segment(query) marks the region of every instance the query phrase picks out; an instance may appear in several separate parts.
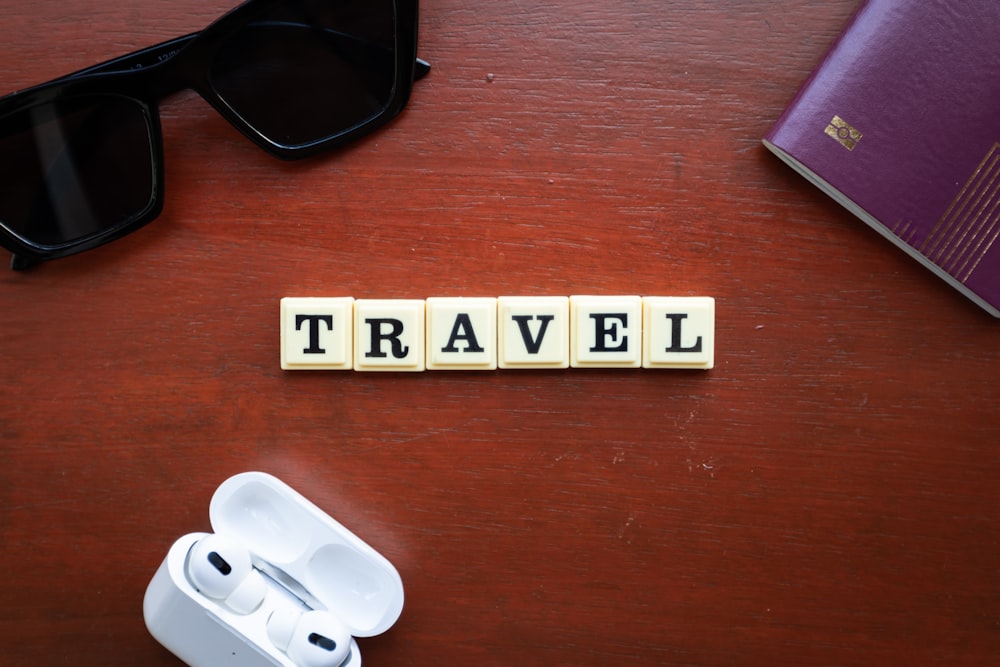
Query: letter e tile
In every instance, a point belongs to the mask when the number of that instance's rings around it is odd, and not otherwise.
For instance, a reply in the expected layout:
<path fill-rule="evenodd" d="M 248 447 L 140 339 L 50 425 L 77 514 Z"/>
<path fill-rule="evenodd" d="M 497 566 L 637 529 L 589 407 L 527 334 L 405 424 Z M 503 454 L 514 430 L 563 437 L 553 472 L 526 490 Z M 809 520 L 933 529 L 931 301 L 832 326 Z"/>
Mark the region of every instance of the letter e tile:
<path fill-rule="evenodd" d="M 355 362 L 354 367 L 356 371 L 394 371 L 417 372 L 425 370 L 424 342 L 425 326 L 425 300 L 398 300 L 360 299 L 355 302 L 354 317 Z"/>
<path fill-rule="evenodd" d="M 712 297 L 645 297 L 643 305 L 643 323 L 644 339 L 643 368 L 684 368 L 711 369 L 714 364 L 715 303 Z"/>
<path fill-rule="evenodd" d="M 571 367 L 618 367 L 637 368 L 641 365 L 642 342 L 642 299 L 638 296 L 578 296 L 570 296 L 571 342 Z"/>
<path fill-rule="evenodd" d="M 281 368 L 285 370 L 321 370 L 325 369 L 350 370 L 353 366 L 353 297 L 332 298 L 286 297 L 280 301 L 280 332 Z"/>

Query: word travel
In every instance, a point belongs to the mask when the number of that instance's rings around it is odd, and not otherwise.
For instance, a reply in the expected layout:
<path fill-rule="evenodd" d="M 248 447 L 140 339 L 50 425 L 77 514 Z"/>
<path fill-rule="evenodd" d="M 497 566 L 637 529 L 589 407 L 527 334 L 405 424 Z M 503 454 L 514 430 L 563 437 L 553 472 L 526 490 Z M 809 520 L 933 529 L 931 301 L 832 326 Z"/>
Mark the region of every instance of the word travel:
<path fill-rule="evenodd" d="M 504 296 L 497 298 L 435 297 L 424 300 L 297 297 L 284 297 L 280 303 L 281 367 L 286 370 L 338 370 L 416 372 L 427 370 L 478 370 L 511 369 L 620 368 L 711 369 L 714 363 L 715 299 L 701 297 L 579 296 L 565 297 L 531 296 Z"/>

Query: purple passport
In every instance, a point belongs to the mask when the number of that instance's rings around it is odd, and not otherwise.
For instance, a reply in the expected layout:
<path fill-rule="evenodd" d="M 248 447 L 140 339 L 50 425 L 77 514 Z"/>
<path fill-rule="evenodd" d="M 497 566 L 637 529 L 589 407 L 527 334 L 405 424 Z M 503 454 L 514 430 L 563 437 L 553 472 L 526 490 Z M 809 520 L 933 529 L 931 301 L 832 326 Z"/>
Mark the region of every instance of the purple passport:
<path fill-rule="evenodd" d="M 767 147 L 829 195 L 994 316 L 1000 317 L 1000 130 L 1000 0 L 869 0 L 863 2 L 829 51 L 763 141 Z"/>

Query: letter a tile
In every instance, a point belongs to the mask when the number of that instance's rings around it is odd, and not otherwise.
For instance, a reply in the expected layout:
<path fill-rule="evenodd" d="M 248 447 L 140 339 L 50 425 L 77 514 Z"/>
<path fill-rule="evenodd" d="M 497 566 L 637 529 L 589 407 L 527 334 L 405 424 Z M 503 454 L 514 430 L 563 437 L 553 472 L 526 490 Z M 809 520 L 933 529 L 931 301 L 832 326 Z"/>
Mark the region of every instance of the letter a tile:
<path fill-rule="evenodd" d="M 325 369 L 348 370 L 353 367 L 353 298 L 307 298 L 285 297 L 280 302 L 281 368 L 287 370 L 318 370 Z"/>
<path fill-rule="evenodd" d="M 497 302 L 495 298 L 451 298 L 433 297 L 426 300 L 427 337 L 426 366 L 428 370 L 493 370 L 497 368 L 497 353 L 496 332 Z"/>

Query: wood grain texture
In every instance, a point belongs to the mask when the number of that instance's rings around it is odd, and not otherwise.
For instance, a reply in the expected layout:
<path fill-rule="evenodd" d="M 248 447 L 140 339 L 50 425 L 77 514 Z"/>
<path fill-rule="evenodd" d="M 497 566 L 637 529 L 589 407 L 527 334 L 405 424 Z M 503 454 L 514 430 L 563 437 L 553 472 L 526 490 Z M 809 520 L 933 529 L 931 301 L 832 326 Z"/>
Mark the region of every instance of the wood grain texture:
<path fill-rule="evenodd" d="M 279 163 L 255 148 L 190 92 L 163 103 L 167 205 L 161 218 L 123 241 L 25 273 L 0 272 L 0 535 L 0 664 L 178 666 L 144 629 L 140 605 L 145 587 L 174 538 L 208 527 L 208 502 L 215 487 L 233 473 L 256 469 L 276 474 L 362 537 L 398 566 L 407 592 L 404 613 L 388 634 L 360 641 L 366 665 L 986 665 L 1000 652 L 998 324 L 768 155 L 758 143 L 858 3 L 854 0 L 763 0 L 571 2 L 424 0 L 420 54 L 434 65 L 401 118 L 349 149 L 300 164 Z M 717 300 L 716 368 L 710 372 L 598 371 L 390 374 L 281 372 L 278 366 L 278 300 L 283 296 L 400 297 L 590 293 L 713 295 Z M 217 0 L 0 1 L 0 88 L 11 91 L 205 25 L 229 7 Z"/>

